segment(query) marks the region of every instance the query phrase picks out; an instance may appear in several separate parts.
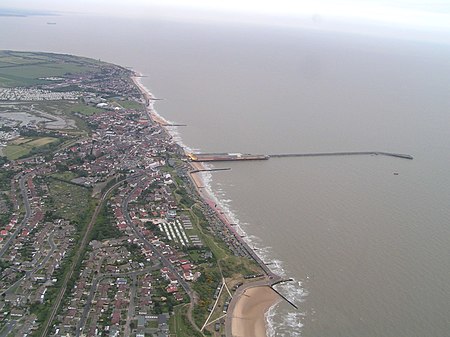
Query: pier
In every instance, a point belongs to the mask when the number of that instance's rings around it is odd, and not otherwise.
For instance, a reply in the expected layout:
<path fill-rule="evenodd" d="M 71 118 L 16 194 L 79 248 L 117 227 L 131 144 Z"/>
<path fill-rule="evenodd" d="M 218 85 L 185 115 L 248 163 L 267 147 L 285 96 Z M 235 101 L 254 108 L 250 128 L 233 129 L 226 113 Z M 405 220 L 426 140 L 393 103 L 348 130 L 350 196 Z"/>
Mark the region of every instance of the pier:
<path fill-rule="evenodd" d="M 215 162 L 236 161 L 259 160 L 267 160 L 271 158 L 307 157 L 339 156 L 373 155 L 371 156 L 379 155 L 411 160 L 414 158 L 411 155 L 405 154 L 377 151 L 348 151 L 346 152 L 332 152 L 310 153 L 289 153 L 281 154 L 259 155 L 236 153 L 188 153 L 187 156 L 192 162 Z"/>
<path fill-rule="evenodd" d="M 190 171 L 190 173 L 209 172 L 222 171 L 227 171 L 232 169 L 230 168 L 212 168 L 210 169 L 198 169 Z"/>
<path fill-rule="evenodd" d="M 230 161 L 234 161 L 255 160 L 265 160 L 269 159 L 269 156 L 265 155 L 244 154 L 240 153 L 188 153 L 187 155 L 190 160 L 194 162 L 209 162 Z"/>
<path fill-rule="evenodd" d="M 185 127 L 188 125 L 186 124 L 181 124 L 173 123 L 169 123 L 167 124 L 160 124 L 161 126 L 166 127 Z"/>
<path fill-rule="evenodd" d="M 270 158 L 276 158 L 299 157 L 309 157 L 330 156 L 341 156 L 364 155 L 376 155 L 389 156 L 403 159 L 407 159 L 411 160 L 413 159 L 412 155 L 395 153 L 376 151 L 356 151 L 354 152 L 335 152 L 313 153 L 299 153 L 277 154 L 272 154 L 267 156 Z"/>

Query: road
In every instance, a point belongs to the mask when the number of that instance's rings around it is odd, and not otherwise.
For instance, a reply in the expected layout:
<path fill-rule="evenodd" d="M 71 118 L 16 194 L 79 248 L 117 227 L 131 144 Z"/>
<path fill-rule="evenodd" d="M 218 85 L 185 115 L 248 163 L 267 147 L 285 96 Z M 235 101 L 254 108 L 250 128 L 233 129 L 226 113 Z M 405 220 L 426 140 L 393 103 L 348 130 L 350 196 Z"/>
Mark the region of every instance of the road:
<path fill-rule="evenodd" d="M 154 245 L 150 243 L 136 227 L 133 223 L 129 215 L 128 210 L 128 204 L 134 191 L 137 189 L 142 182 L 136 180 L 137 185 L 123 200 L 121 204 L 122 212 L 128 225 L 130 226 L 135 234 L 143 243 L 147 248 L 151 250 L 154 256 L 158 257 L 163 266 L 168 268 L 170 272 L 174 274 L 178 282 L 182 287 L 185 291 L 189 297 L 190 302 L 187 314 L 187 317 L 192 326 L 200 333 L 204 336 L 200 329 L 195 322 L 192 316 L 193 309 L 194 305 L 198 302 L 198 296 L 195 291 L 193 291 L 188 283 L 184 279 L 169 260 L 161 253 L 159 251 Z"/>
<path fill-rule="evenodd" d="M 137 237 L 143 242 L 145 246 L 151 250 L 154 256 L 157 256 L 163 265 L 163 266 L 168 268 L 176 277 L 179 283 L 189 296 L 192 301 L 193 299 L 193 293 L 189 285 L 183 278 L 169 260 L 161 253 L 158 250 L 154 245 L 150 243 L 136 227 L 133 223 L 129 215 L 128 210 L 128 204 L 133 193 L 137 188 L 138 188 L 139 184 L 135 189 L 130 192 L 123 200 L 121 205 L 124 216 L 127 223 L 134 232 Z"/>
<path fill-rule="evenodd" d="M 54 234 L 53 233 L 49 235 L 48 242 L 50 246 L 50 250 L 47 254 L 43 261 L 40 263 L 33 269 L 32 273 L 34 273 L 47 263 L 48 261 L 52 256 L 54 251 L 55 251 L 56 247 L 55 242 L 54 244 L 53 238 Z"/>
<path fill-rule="evenodd" d="M 80 336 L 85 326 L 86 322 L 92 303 L 93 299 L 99 283 L 103 280 L 107 278 L 128 277 L 136 278 L 139 275 L 145 274 L 159 269 L 161 267 L 158 265 L 156 266 L 149 267 L 142 270 L 135 271 L 124 273 L 111 273 L 102 275 L 94 279 L 91 286 L 89 294 L 84 307 L 82 315 L 79 322 L 77 326 L 76 335 L 77 337 Z M 130 306 L 131 304 L 131 298 L 130 300 Z"/>
<path fill-rule="evenodd" d="M 132 279 L 130 286 L 130 298 L 128 308 L 128 313 L 124 330 L 124 337 L 129 337 L 131 334 L 131 329 L 130 324 L 132 319 L 134 319 L 135 309 L 135 305 L 134 300 L 136 296 L 137 281 L 137 277 L 133 274 Z"/>
<path fill-rule="evenodd" d="M 3 256 L 8 249 L 11 244 L 17 236 L 21 231 L 23 227 L 27 224 L 31 215 L 31 209 L 29 201 L 27 194 L 27 190 L 25 186 L 25 180 L 27 176 L 28 175 L 24 175 L 20 177 L 19 181 L 19 185 L 21 192 L 22 197 L 25 208 L 25 215 L 23 219 L 20 224 L 9 238 L 5 242 L 0 250 L 0 258 Z"/>
<path fill-rule="evenodd" d="M 53 234 L 51 234 L 48 239 L 48 242 L 51 248 L 50 250 L 42 262 L 40 263 L 31 270 L 26 271 L 25 275 L 18 280 L 16 282 L 3 292 L 0 295 L 6 294 L 10 293 L 11 290 L 16 288 L 24 279 L 30 277 L 38 270 L 44 265 L 46 264 L 52 255 L 56 247 L 56 246 L 53 241 Z"/>
<path fill-rule="evenodd" d="M 12 320 L 8 322 L 1 331 L 0 333 L 0 337 L 7 337 L 10 333 L 15 327 L 18 322 L 17 320 Z"/>
<path fill-rule="evenodd" d="M 68 281 L 72 278 L 74 271 L 76 265 L 77 265 L 88 242 L 89 235 L 95 223 L 102 206 L 111 191 L 121 184 L 123 183 L 123 181 L 119 181 L 107 190 L 102 197 L 97 206 L 92 216 L 84 235 L 82 240 L 76 252 L 70 268 L 65 277 L 59 293 L 53 306 L 51 314 L 46 323 L 43 331 L 40 337 L 46 337 L 48 333 L 49 328 L 55 317 L 61 304 L 62 300 L 67 288 Z"/>

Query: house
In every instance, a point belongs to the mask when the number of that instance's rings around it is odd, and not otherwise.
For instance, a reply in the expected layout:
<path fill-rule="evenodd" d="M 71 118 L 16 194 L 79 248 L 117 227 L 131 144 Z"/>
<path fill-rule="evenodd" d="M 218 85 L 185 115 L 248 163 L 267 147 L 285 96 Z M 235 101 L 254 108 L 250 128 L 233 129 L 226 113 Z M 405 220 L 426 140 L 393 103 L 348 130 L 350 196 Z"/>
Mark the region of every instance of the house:
<path fill-rule="evenodd" d="M 121 319 L 120 310 L 114 310 L 112 314 L 111 323 L 111 324 L 115 325 L 120 323 L 120 317 Z"/>
<path fill-rule="evenodd" d="M 184 272 L 183 275 L 184 279 L 187 281 L 192 281 L 194 278 L 191 272 L 189 270 L 188 272 Z"/>
<path fill-rule="evenodd" d="M 178 290 L 177 286 L 173 285 L 170 285 L 166 287 L 166 291 L 169 293 L 173 293 L 178 291 Z"/>

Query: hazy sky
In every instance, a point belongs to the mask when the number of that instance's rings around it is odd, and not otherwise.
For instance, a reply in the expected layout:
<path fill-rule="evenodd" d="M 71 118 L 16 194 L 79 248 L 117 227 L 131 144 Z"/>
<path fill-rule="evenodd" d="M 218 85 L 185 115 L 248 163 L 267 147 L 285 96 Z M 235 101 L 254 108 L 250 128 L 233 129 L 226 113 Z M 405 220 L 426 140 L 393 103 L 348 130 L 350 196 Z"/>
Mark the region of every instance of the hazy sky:
<path fill-rule="evenodd" d="M 379 24 L 396 25 L 421 29 L 432 29 L 450 31 L 450 0 L 345 0 L 341 1 L 331 0 L 203 0 L 80 0 L 2 0 L 0 6 L 6 8 L 20 8 L 59 11 L 67 11 L 86 14 L 132 16 L 161 16 L 189 20 L 206 19 L 217 20 L 248 20 L 253 22 L 273 17 L 279 20 L 283 17 L 294 19 L 308 18 L 316 21 L 325 20 L 352 20 L 370 22 Z"/>

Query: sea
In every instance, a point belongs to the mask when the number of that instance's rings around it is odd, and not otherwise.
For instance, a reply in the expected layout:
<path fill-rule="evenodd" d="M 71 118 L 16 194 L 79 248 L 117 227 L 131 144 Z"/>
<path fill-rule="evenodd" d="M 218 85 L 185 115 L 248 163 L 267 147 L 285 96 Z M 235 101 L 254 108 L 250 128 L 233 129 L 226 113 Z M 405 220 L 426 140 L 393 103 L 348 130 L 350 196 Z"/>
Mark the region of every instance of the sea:
<path fill-rule="evenodd" d="M 143 74 L 142 83 L 158 98 L 155 108 L 165 119 L 188 126 L 171 129 L 174 137 L 192 151 L 264 154 L 354 151 L 381 151 L 411 154 L 415 159 L 408 160 L 377 155 L 275 158 L 264 161 L 221 163 L 213 166 L 232 169 L 203 176 L 209 188 L 230 218 L 237 223 L 251 245 L 274 270 L 293 281 L 277 288 L 298 306 L 298 311 L 283 301 L 267 314 L 269 336 L 342 337 L 380 336 L 387 337 L 450 336 L 450 45 L 444 42 L 394 37 L 384 34 L 367 34 L 276 25 L 179 21 L 154 17 L 135 19 L 73 15 L 53 17 L 0 17 L 0 49 L 60 52 L 90 57 L 127 66 Z"/>

